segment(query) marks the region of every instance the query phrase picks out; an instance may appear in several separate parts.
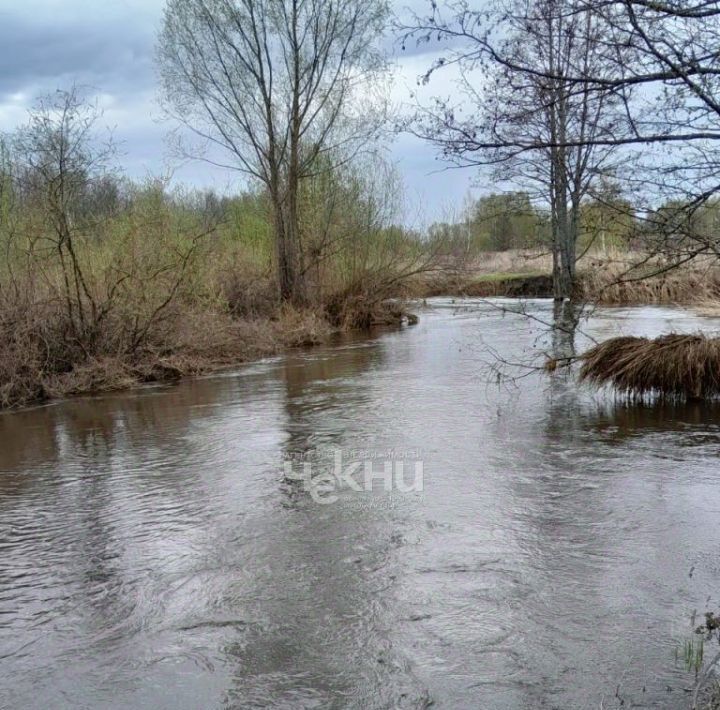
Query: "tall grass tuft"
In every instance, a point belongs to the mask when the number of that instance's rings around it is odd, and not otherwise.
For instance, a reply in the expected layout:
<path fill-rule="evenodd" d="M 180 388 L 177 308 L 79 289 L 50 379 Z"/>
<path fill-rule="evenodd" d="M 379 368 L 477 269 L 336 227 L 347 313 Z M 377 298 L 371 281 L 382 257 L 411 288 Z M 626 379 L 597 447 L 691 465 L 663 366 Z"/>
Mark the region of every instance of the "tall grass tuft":
<path fill-rule="evenodd" d="M 720 339 L 699 335 L 686 335 L 670 334 L 653 339 L 629 336 L 615 338 L 605 341 L 584 354 L 579 378 L 600 385 L 610 385 L 620 392 L 633 398 L 656 397 L 689 400 L 720 398 Z"/>

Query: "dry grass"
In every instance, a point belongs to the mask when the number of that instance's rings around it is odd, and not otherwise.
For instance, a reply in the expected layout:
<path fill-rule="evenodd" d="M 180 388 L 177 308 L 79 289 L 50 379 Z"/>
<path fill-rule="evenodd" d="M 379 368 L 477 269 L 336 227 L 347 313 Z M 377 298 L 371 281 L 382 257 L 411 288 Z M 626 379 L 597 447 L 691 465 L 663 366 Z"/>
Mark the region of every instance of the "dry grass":
<path fill-rule="evenodd" d="M 140 383 L 155 382 L 172 382 L 183 377 L 210 372 L 261 357 L 277 354 L 285 349 L 319 344 L 328 340 L 333 330 L 328 322 L 315 311 L 282 308 L 272 318 L 236 319 L 227 313 L 208 311 L 183 312 L 166 325 L 162 343 L 150 344 L 134 353 L 121 352 L 84 355 L 66 344 L 60 326 L 62 313 L 46 311 L 43 320 L 44 331 L 35 319 L 22 324 L 13 337 L 0 341 L 0 408 L 12 408 L 47 399 L 125 389 Z"/>
<path fill-rule="evenodd" d="M 580 379 L 600 385 L 611 385 L 620 392 L 633 398 L 653 396 L 691 400 L 717 398 L 720 394 L 720 338 L 712 338 L 702 335 L 683 335 L 672 334 L 653 339 L 629 336 L 614 338 L 604 342 L 584 354 Z"/>
<path fill-rule="evenodd" d="M 416 285 L 415 292 L 416 297 L 427 298 L 437 296 L 470 297 L 486 298 L 491 297 L 550 297 L 553 293 L 552 277 L 546 274 L 526 273 L 498 273 L 475 275 L 459 274 L 455 272 L 435 274 Z"/>
<path fill-rule="evenodd" d="M 716 300 L 701 300 L 695 304 L 690 304 L 694 312 L 701 317 L 714 318 L 720 318 L 720 299 Z"/>
<path fill-rule="evenodd" d="M 376 326 L 396 324 L 409 316 L 401 302 L 392 299 L 373 296 L 366 292 L 341 292 L 329 298 L 324 308 L 325 316 L 332 325 L 341 330 L 366 329 Z"/>
<path fill-rule="evenodd" d="M 659 257 L 650 257 L 646 254 L 609 248 L 605 250 L 592 250 L 579 259 L 577 295 L 580 299 L 603 305 L 622 305 L 673 304 L 697 307 L 699 313 L 709 316 L 720 315 L 720 261 L 713 257 L 698 257 L 691 262 L 676 268 L 670 268 L 668 263 Z M 529 250 L 512 250 L 504 252 L 489 252 L 481 259 L 458 265 L 449 265 L 445 272 L 418 284 L 418 295 L 426 297 L 438 295 L 477 296 L 548 296 L 552 294 L 552 285 L 543 284 L 542 278 L 549 279 L 552 269 L 551 254 Z"/>
<path fill-rule="evenodd" d="M 278 300 L 278 290 L 271 276 L 267 267 L 263 268 L 247 260 L 243 260 L 238 254 L 232 254 L 232 263 L 223 265 L 218 268 L 216 291 L 220 293 L 228 311 L 235 317 L 252 319 L 260 317 L 268 317 L 277 311 L 279 305 Z"/>
<path fill-rule="evenodd" d="M 603 305 L 638 305 L 655 304 L 702 305 L 704 312 L 710 314 L 720 302 L 720 263 L 715 257 L 699 257 L 677 268 L 668 268 L 668 263 L 657 257 L 650 258 L 647 254 L 610 248 L 605 250 L 591 250 L 578 261 L 578 297 Z M 551 254 L 527 250 L 515 250 L 506 252 L 489 253 L 480 261 L 469 264 L 457 277 L 464 282 L 466 291 L 468 282 L 483 283 L 483 277 L 490 276 L 499 281 L 517 279 L 523 276 L 550 274 L 552 270 Z"/>
<path fill-rule="evenodd" d="M 580 294 L 583 298 L 607 305 L 662 304 L 693 305 L 701 303 L 706 305 L 720 301 L 720 264 L 714 259 L 699 258 L 685 265 L 669 269 L 667 264 L 658 260 L 648 259 L 641 254 L 629 253 L 615 255 L 608 259 L 596 258 L 584 265 L 580 273 Z"/>
<path fill-rule="evenodd" d="M 479 275 L 505 273 L 521 274 L 526 273 L 552 273 L 552 255 L 544 250 L 509 250 L 501 252 L 485 252 L 480 259 L 473 260 L 466 265 L 466 270 Z"/>

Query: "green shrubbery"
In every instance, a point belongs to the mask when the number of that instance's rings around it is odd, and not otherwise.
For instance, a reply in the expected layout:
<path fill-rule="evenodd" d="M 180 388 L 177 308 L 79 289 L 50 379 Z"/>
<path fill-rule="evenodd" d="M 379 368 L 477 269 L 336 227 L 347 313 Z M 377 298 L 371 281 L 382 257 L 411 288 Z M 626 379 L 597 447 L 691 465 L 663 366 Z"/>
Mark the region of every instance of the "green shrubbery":
<path fill-rule="evenodd" d="M 301 206 L 302 266 L 308 297 L 301 310 L 280 302 L 276 276 L 271 210 L 264 192 L 251 189 L 235 197 L 171 188 L 163 181 L 131 182 L 112 169 L 113 148 L 100 142 L 94 131 L 95 113 L 75 92 L 59 93 L 39 105 L 29 124 L 3 144 L 0 180 L 0 406 L 9 406 L 68 391 L 126 385 L 129 380 L 176 376 L 218 362 L 230 362 L 288 345 L 318 341 L 330 327 L 364 326 L 387 316 L 387 299 L 400 293 L 407 277 L 429 267 L 430 260 L 414 235 L 394 225 L 400 205 L 397 178 L 381 161 L 318 171 L 317 177 L 303 181 Z"/>

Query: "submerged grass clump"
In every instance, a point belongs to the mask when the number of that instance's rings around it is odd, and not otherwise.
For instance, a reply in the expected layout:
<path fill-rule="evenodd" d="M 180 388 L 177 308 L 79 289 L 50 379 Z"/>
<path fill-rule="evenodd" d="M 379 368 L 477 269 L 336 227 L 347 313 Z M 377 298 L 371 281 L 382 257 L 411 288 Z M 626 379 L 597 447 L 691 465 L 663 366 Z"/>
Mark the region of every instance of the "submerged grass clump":
<path fill-rule="evenodd" d="M 676 663 L 681 656 L 685 666 L 688 671 L 692 671 L 697 675 L 703 667 L 704 651 L 704 642 L 702 638 L 690 638 L 683 643 L 682 652 L 676 648 L 675 655 Z"/>
<path fill-rule="evenodd" d="M 650 396 L 687 400 L 720 398 L 720 338 L 701 335 L 688 335 L 670 334 L 653 339 L 629 336 L 613 338 L 604 342 L 584 354 L 580 379 L 600 385 L 611 385 L 622 393 L 634 398 L 642 398 Z"/>

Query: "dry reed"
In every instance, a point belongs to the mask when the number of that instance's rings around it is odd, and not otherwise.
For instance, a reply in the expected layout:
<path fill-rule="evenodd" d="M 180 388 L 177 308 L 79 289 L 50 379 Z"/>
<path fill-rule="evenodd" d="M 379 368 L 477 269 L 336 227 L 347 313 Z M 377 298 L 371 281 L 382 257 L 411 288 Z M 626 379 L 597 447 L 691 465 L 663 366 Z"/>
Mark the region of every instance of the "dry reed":
<path fill-rule="evenodd" d="M 615 338 L 605 341 L 584 354 L 580 378 L 598 385 L 611 385 L 624 394 L 633 398 L 654 397 L 692 400 L 717 398 L 720 394 L 720 339 L 701 335 L 688 335 L 670 334 L 653 339 L 629 336 Z"/>

